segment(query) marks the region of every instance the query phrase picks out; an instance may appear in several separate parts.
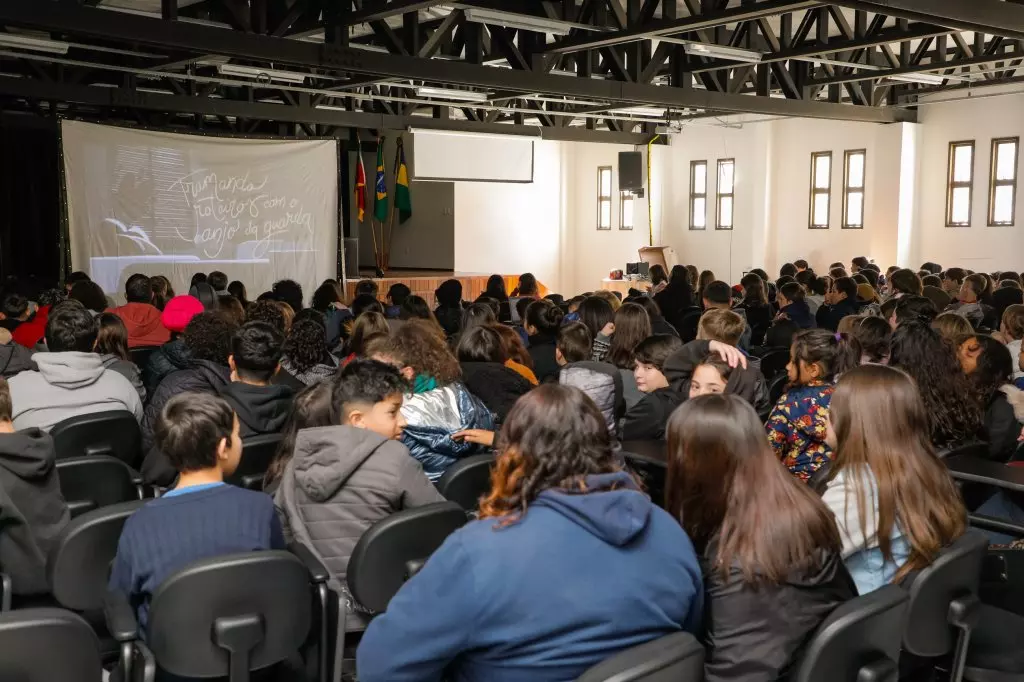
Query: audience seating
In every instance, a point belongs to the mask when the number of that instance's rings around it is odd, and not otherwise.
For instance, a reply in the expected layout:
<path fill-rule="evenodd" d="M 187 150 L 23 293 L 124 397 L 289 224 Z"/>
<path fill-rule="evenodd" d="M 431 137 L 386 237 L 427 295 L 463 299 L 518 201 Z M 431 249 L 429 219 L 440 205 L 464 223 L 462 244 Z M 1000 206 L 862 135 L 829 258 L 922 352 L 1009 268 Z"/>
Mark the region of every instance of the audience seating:
<path fill-rule="evenodd" d="M 940 458 L 945 459 L 957 457 L 971 457 L 984 460 L 988 460 L 988 443 L 982 442 L 975 442 L 961 445 L 948 449 L 940 449 L 936 452 Z"/>
<path fill-rule="evenodd" d="M 56 465 L 61 492 L 68 506 L 72 519 L 84 513 L 98 508 L 144 498 L 144 493 L 139 475 L 121 460 L 105 455 L 92 455 L 94 456 L 72 458 L 58 461 Z"/>
<path fill-rule="evenodd" d="M 960 451 L 954 451 L 943 460 L 953 478 L 964 485 L 980 488 L 984 491 L 996 489 L 1000 489 L 1015 493 L 1024 493 L 1024 468 L 1007 466 L 1001 463 L 982 458 L 971 454 L 953 454 Z M 1005 519 L 974 513 L 968 515 L 970 524 L 974 527 L 1024 538 L 1024 525 Z M 984 448 L 987 454 L 987 446 L 983 444 L 979 446 L 968 446 Z"/>
<path fill-rule="evenodd" d="M 102 682 L 103 676 L 97 638 L 87 623 L 75 614 L 61 609 L 38 608 L 0 614 L 0 679 L 12 682 Z"/>
<path fill-rule="evenodd" d="M 469 457 L 461 460 L 450 466 L 437 484 L 438 490 L 445 498 L 458 504 L 467 512 L 474 512 L 478 510 L 480 498 L 488 493 L 490 486 L 491 469 L 495 461 L 493 454 L 484 454 Z"/>
<path fill-rule="evenodd" d="M 277 665 L 291 666 L 301 651 L 314 622 L 314 599 L 310 573 L 302 560 L 287 551 L 266 551 L 235 554 L 195 562 L 168 578 L 151 598 L 146 642 L 138 638 L 134 613 L 123 595 L 111 593 L 108 597 L 106 611 L 110 629 L 122 644 L 122 671 L 132 663 L 128 652 L 150 653 L 158 669 L 174 675 L 195 678 L 228 676 L 231 682 L 248 682 L 251 672 Z M 321 668 L 317 678 L 325 682 L 327 671 Z M 287 675 L 286 679 L 301 679 L 301 674 Z"/>
<path fill-rule="evenodd" d="M 130 359 L 140 370 L 140 371 L 147 367 L 149 359 L 153 352 L 159 349 L 161 346 L 139 346 L 129 350 Z"/>
<path fill-rule="evenodd" d="M 227 483 L 253 490 L 262 490 L 264 477 L 276 453 L 283 436 L 275 433 L 249 437 L 243 440 L 243 447 L 241 459 L 237 470 L 231 476 L 226 479 Z"/>
<path fill-rule="evenodd" d="M 121 460 L 130 466 L 135 467 L 139 464 L 141 457 L 141 430 L 133 414 L 127 411 L 115 410 L 94 413 L 68 418 L 55 425 L 50 432 L 53 439 L 58 460 L 84 456 L 109 455 Z"/>
<path fill-rule="evenodd" d="M 625 441 L 621 443 L 621 454 L 635 474 L 639 476 L 647 492 L 654 503 L 660 506 L 664 506 L 664 494 L 667 471 L 666 441 L 651 441 Z"/>
<path fill-rule="evenodd" d="M 790 349 L 780 349 L 768 350 L 761 358 L 761 369 L 762 373 L 767 380 L 771 379 L 786 371 L 786 367 L 789 362 L 791 353 Z"/>
<path fill-rule="evenodd" d="M 683 343 L 687 343 L 696 339 L 697 335 L 699 322 L 703 312 L 699 307 L 695 307 L 690 310 L 682 314 L 677 317 L 678 325 L 675 320 L 671 322 L 676 328 Z"/>
<path fill-rule="evenodd" d="M 576 680 L 580 682 L 701 682 L 704 677 L 704 649 L 690 633 L 678 632 L 626 650 L 592 667 Z"/>
<path fill-rule="evenodd" d="M 807 485 L 815 492 L 820 495 L 824 495 L 830 478 L 833 459 L 826 459 L 824 463 L 815 471 L 807 481 Z"/>
<path fill-rule="evenodd" d="M 900 641 L 909 602 L 908 593 L 897 585 L 889 585 L 852 600 L 836 608 L 818 628 L 806 647 L 790 678 L 794 682 L 817 682 L 845 680 L 863 682 L 896 682 L 899 672 Z"/>
<path fill-rule="evenodd" d="M 783 372 L 776 375 L 772 378 L 768 380 L 768 390 L 770 403 L 773 408 L 785 391 L 789 380 L 788 374 Z"/>

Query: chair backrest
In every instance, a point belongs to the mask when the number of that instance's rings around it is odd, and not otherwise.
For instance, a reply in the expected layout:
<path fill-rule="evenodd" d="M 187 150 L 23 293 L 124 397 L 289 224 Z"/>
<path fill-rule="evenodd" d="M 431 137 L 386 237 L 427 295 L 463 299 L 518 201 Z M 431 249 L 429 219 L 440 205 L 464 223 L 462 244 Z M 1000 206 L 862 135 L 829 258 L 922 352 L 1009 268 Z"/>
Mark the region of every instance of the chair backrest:
<path fill-rule="evenodd" d="M 352 594 L 360 604 L 376 612 L 383 612 L 394 595 L 408 578 L 444 541 L 449 535 L 467 522 L 466 512 L 457 503 L 448 501 L 400 511 L 374 524 L 361 537 L 353 550 L 347 569 L 347 583 Z"/>
<path fill-rule="evenodd" d="M 788 381 L 788 374 L 783 372 L 771 379 L 768 387 L 769 399 L 772 406 L 774 407 L 785 391 Z"/>
<path fill-rule="evenodd" d="M 437 485 L 439 492 L 448 500 L 457 503 L 465 510 L 470 512 L 478 510 L 480 498 L 488 493 L 490 486 L 490 475 L 495 459 L 492 454 L 484 454 L 469 457 L 458 461 L 447 469 Z"/>
<path fill-rule="evenodd" d="M 951 612 L 951 603 L 959 599 L 976 597 L 979 590 L 983 562 L 988 548 L 988 538 L 981 532 L 970 530 L 947 548 L 943 549 L 932 563 L 918 573 L 909 589 L 910 602 L 903 642 L 904 648 L 911 653 L 923 657 L 935 657 L 944 655 L 952 651 L 957 640 L 957 635 L 952 628 L 951 619 L 957 616 Z"/>
<path fill-rule="evenodd" d="M 833 463 L 833 459 L 826 459 L 822 464 L 810 477 L 807 482 L 808 487 L 818 494 L 823 496 L 826 491 L 831 474 Z"/>
<path fill-rule="evenodd" d="M 690 342 L 696 339 L 698 331 L 699 322 L 703 312 L 699 308 L 688 312 L 678 318 L 679 323 L 675 325 L 682 341 L 686 343 Z"/>
<path fill-rule="evenodd" d="M 141 370 L 146 366 L 151 355 L 161 347 L 159 346 L 141 346 L 129 349 L 130 360 Z"/>
<path fill-rule="evenodd" d="M 141 458 L 141 432 L 137 421 L 132 413 L 125 410 L 114 410 L 81 415 L 62 420 L 49 431 L 54 441 L 57 459 L 64 459 L 102 454 L 112 456 L 125 462 L 130 466 L 136 466 Z"/>
<path fill-rule="evenodd" d="M 839 606 L 824 620 L 808 643 L 790 678 L 793 682 L 820 682 L 825 680 L 840 682 L 895 682 L 897 678 L 901 636 L 909 600 L 907 592 L 897 585 L 887 585 L 868 594 L 851 600 Z"/>
<path fill-rule="evenodd" d="M 988 459 L 989 444 L 986 442 L 975 442 L 958 445 L 952 448 L 941 448 L 937 449 L 937 455 L 942 459 L 964 456 L 975 457 L 979 457 L 983 459 Z"/>
<path fill-rule="evenodd" d="M 105 455 L 86 456 L 56 461 L 56 466 L 61 492 L 73 518 L 98 508 L 139 499 L 138 488 L 134 482 L 135 472 L 121 460 Z"/>
<path fill-rule="evenodd" d="M 257 670 L 274 664 L 298 652 L 311 628 L 313 595 L 308 570 L 297 557 L 285 551 L 262 551 L 228 555 L 195 562 L 167 578 L 151 599 L 147 641 L 159 668 L 174 675 L 192 678 L 227 676 L 232 669 Z"/>
<path fill-rule="evenodd" d="M 704 649 L 690 633 L 678 632 L 651 641 L 624 651 L 592 667 L 578 678 L 576 682 L 701 682 L 704 678 Z"/>
<path fill-rule="evenodd" d="M 0 679 L 13 682 L 101 682 L 103 675 L 98 639 L 92 629 L 80 616 L 61 609 L 42 608 L 19 610 L 0 614 Z"/>
<path fill-rule="evenodd" d="M 766 377 L 773 378 L 785 371 L 790 358 L 790 350 L 781 348 L 771 350 L 765 353 L 761 358 L 761 368 L 762 374 Z"/>
<path fill-rule="evenodd" d="M 144 501 L 138 500 L 95 509 L 71 520 L 48 557 L 47 574 L 54 597 L 61 606 L 77 611 L 90 611 L 102 609 L 107 588 L 110 566 L 115 556 L 122 529 L 129 516 L 143 505 Z"/>
<path fill-rule="evenodd" d="M 242 441 L 243 449 L 238 469 L 226 479 L 226 483 L 254 490 L 262 490 L 262 483 L 265 475 L 277 451 L 283 436 L 278 433 L 248 437 Z"/>

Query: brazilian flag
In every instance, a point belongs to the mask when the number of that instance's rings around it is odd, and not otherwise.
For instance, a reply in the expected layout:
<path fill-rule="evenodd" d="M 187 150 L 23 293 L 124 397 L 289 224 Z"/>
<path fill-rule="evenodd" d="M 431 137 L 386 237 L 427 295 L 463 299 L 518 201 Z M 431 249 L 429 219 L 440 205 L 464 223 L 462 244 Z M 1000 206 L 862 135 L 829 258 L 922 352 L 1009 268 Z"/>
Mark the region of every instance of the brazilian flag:
<path fill-rule="evenodd" d="M 378 145 L 376 169 L 374 209 L 374 217 L 383 224 L 387 220 L 388 206 L 383 151 L 384 138 L 378 138 Z"/>
<path fill-rule="evenodd" d="M 396 171 L 395 206 L 399 214 L 399 220 L 402 224 L 412 216 L 411 196 L 410 192 L 408 172 L 404 151 L 403 139 L 399 136 L 396 157 Z"/>

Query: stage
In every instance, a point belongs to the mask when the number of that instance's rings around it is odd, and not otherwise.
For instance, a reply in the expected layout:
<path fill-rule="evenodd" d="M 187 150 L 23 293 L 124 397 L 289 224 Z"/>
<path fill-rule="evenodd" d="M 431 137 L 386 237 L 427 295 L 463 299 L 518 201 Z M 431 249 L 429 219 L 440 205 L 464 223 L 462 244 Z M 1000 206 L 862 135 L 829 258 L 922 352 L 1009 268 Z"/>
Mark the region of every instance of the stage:
<path fill-rule="evenodd" d="M 462 283 L 463 289 L 462 299 L 466 301 L 473 301 L 484 292 L 490 274 L 478 273 L 457 273 L 450 271 L 410 270 L 396 270 L 387 273 L 387 277 L 381 278 L 366 276 L 356 279 L 346 279 L 346 296 L 349 302 L 354 297 L 356 284 L 362 279 L 371 279 L 379 285 L 379 300 L 385 300 L 389 288 L 395 284 L 402 283 L 409 287 L 413 294 L 423 297 L 432 308 L 436 305 L 434 291 L 447 279 L 457 279 Z M 518 282 L 519 274 L 502 274 L 506 284 L 506 290 L 510 295 Z M 542 296 L 548 292 L 545 286 L 539 283 Z"/>

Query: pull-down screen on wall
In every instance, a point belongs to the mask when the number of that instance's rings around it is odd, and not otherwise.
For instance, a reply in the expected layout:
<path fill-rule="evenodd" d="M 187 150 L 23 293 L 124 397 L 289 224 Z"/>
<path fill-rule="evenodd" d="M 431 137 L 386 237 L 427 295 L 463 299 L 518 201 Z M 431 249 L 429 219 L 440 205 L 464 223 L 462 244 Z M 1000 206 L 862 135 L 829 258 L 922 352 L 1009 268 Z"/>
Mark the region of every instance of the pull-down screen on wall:
<path fill-rule="evenodd" d="M 534 142 L 536 138 L 518 135 L 506 135 L 414 129 L 412 137 L 414 147 L 413 176 L 417 181 L 430 180 L 498 182 L 507 183 L 533 183 Z"/>

